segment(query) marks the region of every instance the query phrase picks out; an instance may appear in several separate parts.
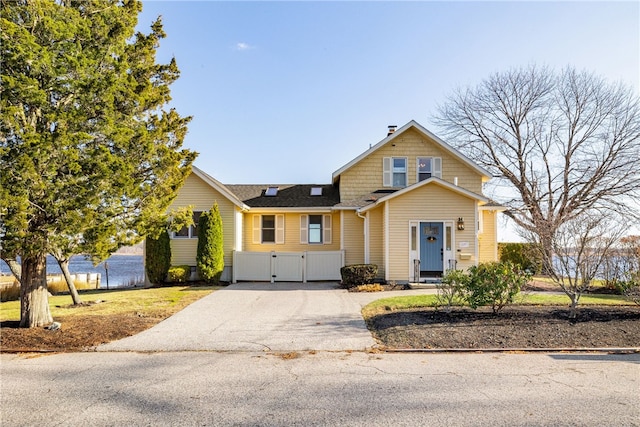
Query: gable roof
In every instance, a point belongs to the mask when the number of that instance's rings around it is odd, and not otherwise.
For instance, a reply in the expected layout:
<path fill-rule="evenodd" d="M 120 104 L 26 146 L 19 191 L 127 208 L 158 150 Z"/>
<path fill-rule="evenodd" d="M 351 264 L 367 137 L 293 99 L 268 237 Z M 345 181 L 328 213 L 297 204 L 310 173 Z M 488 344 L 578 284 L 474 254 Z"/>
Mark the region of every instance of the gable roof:
<path fill-rule="evenodd" d="M 426 185 L 437 185 L 466 197 L 485 203 L 489 203 L 490 199 L 455 185 L 436 177 L 432 177 L 383 196 L 363 207 L 359 209 L 360 212 L 364 212 L 382 203 L 407 193 Z"/>
<path fill-rule="evenodd" d="M 332 178 L 334 183 L 340 175 L 353 166 L 379 149 L 395 139 L 408 130 L 412 128 L 416 130 L 435 142 L 441 148 L 459 159 L 479 174 L 486 178 L 491 178 L 491 174 L 485 169 L 481 167 L 456 149 L 448 144 L 414 120 L 412 120 L 406 124 L 354 159 L 333 173 Z"/>
<path fill-rule="evenodd" d="M 192 173 L 200 178 L 207 184 L 217 191 L 219 192 L 229 200 L 235 205 L 244 210 L 250 209 L 248 208 L 250 207 L 245 204 L 231 191 L 223 184 L 218 181 L 200 169 L 192 165 Z"/>

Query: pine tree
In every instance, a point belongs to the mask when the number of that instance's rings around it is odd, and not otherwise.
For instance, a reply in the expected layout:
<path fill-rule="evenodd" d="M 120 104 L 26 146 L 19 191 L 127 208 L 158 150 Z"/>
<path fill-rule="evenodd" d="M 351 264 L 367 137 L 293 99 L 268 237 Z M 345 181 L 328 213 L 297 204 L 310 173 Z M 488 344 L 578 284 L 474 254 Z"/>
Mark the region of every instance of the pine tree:
<path fill-rule="evenodd" d="M 45 325 L 52 321 L 47 302 L 46 273 L 46 254 L 64 247 L 71 252 L 88 252 L 98 259 L 104 258 L 121 246 L 139 242 L 151 227 L 156 227 L 189 172 L 196 154 L 181 147 L 190 118 L 162 108 L 171 100 L 169 87 L 180 75 L 174 59 L 168 64 L 156 64 L 155 53 L 161 39 L 165 37 L 160 19 L 153 23 L 149 35 L 134 32 L 142 5 L 138 0 L 54 1 L 0 0 L 1 84 L 0 91 L 0 187 L 10 191 L 0 192 L 1 222 L 4 228 L 3 253 L 12 257 L 21 256 L 21 326 L 32 327 Z M 71 250 L 65 246 L 70 240 L 78 243 Z"/>

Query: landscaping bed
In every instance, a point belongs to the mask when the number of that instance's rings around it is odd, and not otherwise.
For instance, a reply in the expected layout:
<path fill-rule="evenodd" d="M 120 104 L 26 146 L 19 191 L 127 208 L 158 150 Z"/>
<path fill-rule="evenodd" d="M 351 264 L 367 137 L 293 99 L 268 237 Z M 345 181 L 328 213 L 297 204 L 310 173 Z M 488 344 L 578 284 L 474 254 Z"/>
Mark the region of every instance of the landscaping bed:
<path fill-rule="evenodd" d="M 465 308 L 456 308 L 450 313 L 429 308 L 408 309 L 378 313 L 368 318 L 367 323 L 375 338 L 384 346 L 397 349 L 435 349 L 452 348 L 475 349 L 512 348 L 567 348 L 640 347 L 640 306 L 586 306 L 579 308 L 577 319 L 569 319 L 568 307 L 554 306 L 515 305 L 504 308 L 499 314 L 493 314 L 490 308 L 480 308 L 476 310 Z"/>

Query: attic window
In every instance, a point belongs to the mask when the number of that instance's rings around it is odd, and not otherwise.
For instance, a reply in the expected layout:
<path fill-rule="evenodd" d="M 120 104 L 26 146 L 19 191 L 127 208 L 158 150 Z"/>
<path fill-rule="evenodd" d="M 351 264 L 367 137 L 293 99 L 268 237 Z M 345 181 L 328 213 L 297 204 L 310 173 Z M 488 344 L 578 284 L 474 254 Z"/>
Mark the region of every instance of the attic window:
<path fill-rule="evenodd" d="M 268 187 L 265 191 L 265 196 L 267 196 L 272 197 L 277 195 L 279 187 Z"/>
<path fill-rule="evenodd" d="M 310 195 L 313 196 L 321 196 L 322 194 L 322 187 L 312 187 L 310 191 Z"/>

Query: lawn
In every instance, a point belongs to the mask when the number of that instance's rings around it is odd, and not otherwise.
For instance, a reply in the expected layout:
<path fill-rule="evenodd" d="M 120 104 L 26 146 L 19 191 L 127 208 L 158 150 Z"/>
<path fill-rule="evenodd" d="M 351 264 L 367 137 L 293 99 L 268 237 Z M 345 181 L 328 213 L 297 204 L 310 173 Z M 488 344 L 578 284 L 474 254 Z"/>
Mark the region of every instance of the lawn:
<path fill-rule="evenodd" d="M 54 320 L 61 323 L 61 328 L 56 331 L 49 331 L 42 328 L 18 328 L 20 317 L 20 301 L 0 302 L 0 319 L 2 330 L 2 340 L 0 350 L 5 351 L 16 350 L 33 351 L 31 350 L 74 351 L 83 349 L 138 333 L 154 325 L 195 301 L 220 288 L 211 286 L 174 286 L 142 289 L 94 290 L 81 292 L 82 306 L 73 306 L 70 296 L 66 295 L 53 296 L 49 298 L 50 309 Z"/>

